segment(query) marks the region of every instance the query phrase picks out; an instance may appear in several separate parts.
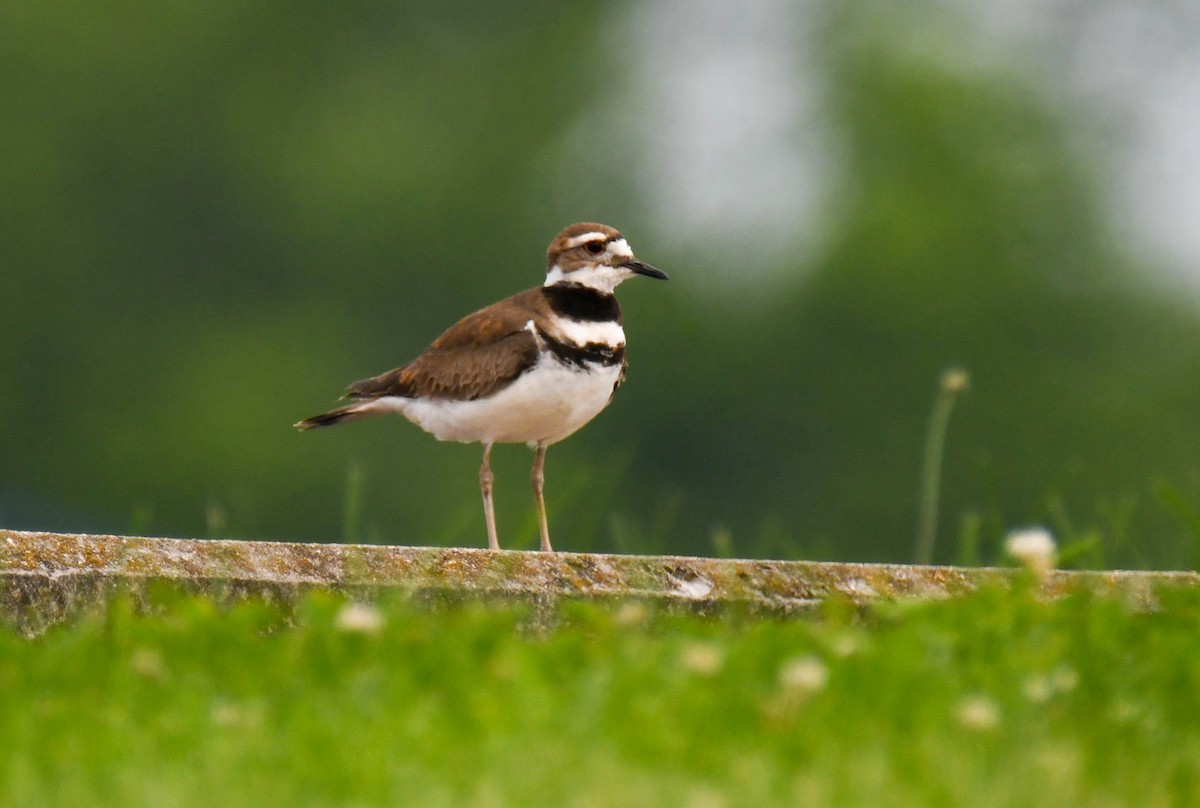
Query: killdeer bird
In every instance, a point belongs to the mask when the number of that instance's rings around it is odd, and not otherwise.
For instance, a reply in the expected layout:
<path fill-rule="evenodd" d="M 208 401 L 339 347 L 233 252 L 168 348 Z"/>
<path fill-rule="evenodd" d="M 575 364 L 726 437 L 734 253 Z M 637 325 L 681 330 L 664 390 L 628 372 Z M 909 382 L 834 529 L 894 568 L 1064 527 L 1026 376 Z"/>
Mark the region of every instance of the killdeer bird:
<path fill-rule="evenodd" d="M 543 494 L 546 448 L 573 434 L 605 408 L 624 379 L 627 365 L 621 312 L 613 291 L 622 282 L 637 275 L 666 280 L 667 274 L 636 259 L 625 238 L 614 228 L 594 223 L 577 223 L 561 231 L 548 247 L 545 285 L 525 291 L 462 318 L 409 364 L 350 385 L 343 397 L 353 402 L 294 424 L 302 431 L 384 413 L 399 413 L 440 440 L 484 444 L 479 477 L 490 549 L 499 550 L 493 503 L 493 477 L 489 457 L 495 443 L 525 443 L 535 450 L 532 477 L 543 552 L 552 551 Z"/>

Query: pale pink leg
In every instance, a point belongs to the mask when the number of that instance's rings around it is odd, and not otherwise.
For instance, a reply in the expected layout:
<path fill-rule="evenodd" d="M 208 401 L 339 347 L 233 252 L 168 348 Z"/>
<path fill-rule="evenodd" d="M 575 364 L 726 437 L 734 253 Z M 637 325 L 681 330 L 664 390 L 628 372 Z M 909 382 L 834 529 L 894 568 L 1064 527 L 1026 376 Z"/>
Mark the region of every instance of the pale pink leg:
<path fill-rule="evenodd" d="M 493 499 L 493 487 L 494 477 L 490 465 L 490 455 L 492 448 L 492 443 L 485 443 L 484 448 L 483 460 L 480 469 L 480 486 L 483 499 L 488 540 L 488 549 L 493 550 L 500 550 L 499 546 L 495 521 Z"/>
<path fill-rule="evenodd" d="M 545 444 L 539 444 L 536 450 L 535 459 L 532 470 L 532 480 L 539 520 L 541 539 L 540 551 L 545 552 L 552 552 L 549 535 L 547 515 L 543 495 L 544 473 L 544 465 L 546 450 Z"/>

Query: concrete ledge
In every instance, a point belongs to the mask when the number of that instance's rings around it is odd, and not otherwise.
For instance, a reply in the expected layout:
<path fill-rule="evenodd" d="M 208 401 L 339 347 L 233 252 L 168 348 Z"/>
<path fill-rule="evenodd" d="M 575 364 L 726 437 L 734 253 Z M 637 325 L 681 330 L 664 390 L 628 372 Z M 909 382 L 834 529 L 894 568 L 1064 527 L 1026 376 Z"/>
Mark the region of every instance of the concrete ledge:
<path fill-rule="evenodd" d="M 987 584 L 1011 580 L 1013 570 L 877 564 L 745 560 L 576 553 L 496 552 L 474 549 L 157 538 L 24 532 L 0 529 L 0 613 L 28 630 L 52 623 L 104 599 L 115 589 L 143 590 L 152 581 L 164 581 L 223 597 L 257 596 L 287 600 L 315 586 L 369 597 L 384 590 L 435 598 L 513 598 L 545 603 L 563 599 L 639 599 L 701 607 L 741 606 L 779 614 L 807 609 L 832 596 L 842 596 L 856 602 L 909 597 L 942 599 Z M 1051 595 L 1078 586 L 1123 592 L 1149 607 L 1157 585 L 1197 586 L 1200 574 L 1192 572 L 1113 572 L 1057 572 L 1044 584 Z"/>

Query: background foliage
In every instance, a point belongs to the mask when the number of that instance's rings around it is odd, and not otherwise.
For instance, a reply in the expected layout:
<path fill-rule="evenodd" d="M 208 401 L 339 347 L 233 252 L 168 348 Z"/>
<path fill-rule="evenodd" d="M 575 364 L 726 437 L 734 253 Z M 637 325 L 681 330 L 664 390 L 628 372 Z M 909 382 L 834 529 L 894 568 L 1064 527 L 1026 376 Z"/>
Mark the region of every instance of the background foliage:
<path fill-rule="evenodd" d="M 973 386 L 951 423 L 943 501 L 943 538 L 961 534 L 985 561 L 1006 528 L 1042 521 L 1109 564 L 1192 565 L 1200 430 L 1200 323 L 1193 302 L 1156 283 L 1153 262 L 1130 247 L 1102 204 L 1112 160 L 1088 113 L 1063 102 L 1045 65 L 990 42 L 979 24 L 934 2 L 898 7 L 868 0 L 815 10 L 783 51 L 800 53 L 821 128 L 787 132 L 789 148 L 820 155 L 819 223 L 799 219 L 762 250 L 752 229 L 685 230 L 656 190 L 663 161 L 643 147 L 662 118 L 645 89 L 645 50 L 670 61 L 692 23 L 683 5 L 660 42 L 634 35 L 647 6 L 621 3 L 301 3 L 45 4 L 16 0 L 0 8 L 0 451 L 0 518 L 7 526 L 292 539 L 481 544 L 475 447 L 439 445 L 404 422 L 378 421 L 302 436 L 288 425 L 329 405 L 343 384 L 406 362 L 456 317 L 540 280 L 544 244 L 567 222 L 592 218 L 622 227 L 642 257 L 671 273 L 670 285 L 630 284 L 621 290 L 632 348 L 630 380 L 608 412 L 549 456 L 549 496 L 558 544 L 565 548 L 905 560 L 911 552 L 923 432 L 938 373 L 951 364 L 969 369 Z M 505 546 L 532 546 L 535 532 L 523 448 L 497 452 L 498 514 Z M 747 114 L 769 116 L 780 94 L 765 83 Z M 717 211 L 725 221 L 746 219 L 741 202 Z M 729 150 L 729 164 L 746 159 L 751 147 Z"/>

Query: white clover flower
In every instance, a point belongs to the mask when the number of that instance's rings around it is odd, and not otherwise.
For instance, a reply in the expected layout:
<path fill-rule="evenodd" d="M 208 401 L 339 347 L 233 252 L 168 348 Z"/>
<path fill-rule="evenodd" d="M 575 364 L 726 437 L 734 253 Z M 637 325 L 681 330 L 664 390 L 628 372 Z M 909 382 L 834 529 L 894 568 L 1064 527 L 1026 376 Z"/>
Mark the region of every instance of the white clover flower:
<path fill-rule="evenodd" d="M 829 679 L 829 669 L 821 659 L 813 655 L 807 655 L 790 659 L 783 664 L 779 672 L 779 681 L 781 686 L 788 690 L 799 694 L 806 695 L 817 692 L 825 688 Z"/>
<path fill-rule="evenodd" d="M 245 711 L 235 703 L 227 701 L 218 701 L 211 707 L 210 718 L 214 725 L 226 727 L 232 727 L 244 723 L 246 716 Z"/>
<path fill-rule="evenodd" d="M 1114 703 L 1110 708 L 1109 713 L 1111 717 L 1115 722 L 1125 724 L 1131 723 L 1140 717 L 1143 712 L 1139 705 L 1131 701 L 1122 699 Z"/>
<path fill-rule="evenodd" d="M 347 633 L 370 634 L 377 634 L 381 632 L 384 626 L 384 617 L 376 607 L 368 604 L 355 602 L 344 605 L 335 618 L 335 628 Z"/>
<path fill-rule="evenodd" d="M 1031 527 L 1010 532 L 1004 542 L 1005 553 L 1039 576 L 1044 576 L 1055 568 L 1057 561 L 1057 546 L 1050 532 L 1043 527 Z"/>
<path fill-rule="evenodd" d="M 863 650 L 865 643 L 862 637 L 856 633 L 845 632 L 839 635 L 829 646 L 829 650 L 832 655 L 840 659 L 848 658 L 857 654 Z"/>
<path fill-rule="evenodd" d="M 166 679 L 167 671 L 161 654 L 157 649 L 143 647 L 135 650 L 130 657 L 130 668 L 139 675 L 151 679 Z"/>
<path fill-rule="evenodd" d="M 723 654 L 718 647 L 710 643 L 694 642 L 684 647 L 680 655 L 680 664 L 685 670 L 699 675 L 710 676 L 718 672 L 723 664 Z"/>
<path fill-rule="evenodd" d="M 1043 703 L 1055 696 L 1069 693 L 1074 690 L 1078 683 L 1078 675 L 1073 669 L 1066 665 L 1061 665 L 1048 673 L 1037 673 L 1026 678 L 1023 684 L 1023 692 L 1027 699 L 1034 703 Z"/>
<path fill-rule="evenodd" d="M 261 703 L 256 701 L 238 701 L 223 697 L 219 697 L 213 701 L 210 710 L 210 721 L 216 726 L 233 728 L 238 727 L 248 728 L 263 725 L 263 708 Z"/>
<path fill-rule="evenodd" d="M 1062 665 L 1055 669 L 1051 674 L 1050 681 L 1055 690 L 1060 693 L 1068 693 L 1074 690 L 1078 683 L 1079 678 L 1077 672 L 1068 666 Z"/>
<path fill-rule="evenodd" d="M 994 700 L 984 695 L 976 695 L 965 696 L 959 703 L 955 715 L 959 723 L 966 729 L 983 732 L 992 730 L 999 725 L 1001 718 L 1000 708 Z"/>
<path fill-rule="evenodd" d="M 965 369 L 959 368 L 950 368 L 943 372 L 940 378 L 940 385 L 943 390 L 952 393 L 959 393 L 969 391 L 970 383 L 970 378 L 969 374 Z"/>
<path fill-rule="evenodd" d="M 1054 688 L 1051 683 L 1049 677 L 1043 674 L 1035 674 L 1026 678 L 1023 684 L 1023 693 L 1028 700 L 1035 704 L 1042 704 L 1048 701 L 1054 694 Z"/>
<path fill-rule="evenodd" d="M 650 611 L 646 604 L 636 601 L 625 601 L 616 612 L 614 616 L 614 620 L 618 625 L 625 626 L 634 626 L 643 624 L 650 618 Z"/>

